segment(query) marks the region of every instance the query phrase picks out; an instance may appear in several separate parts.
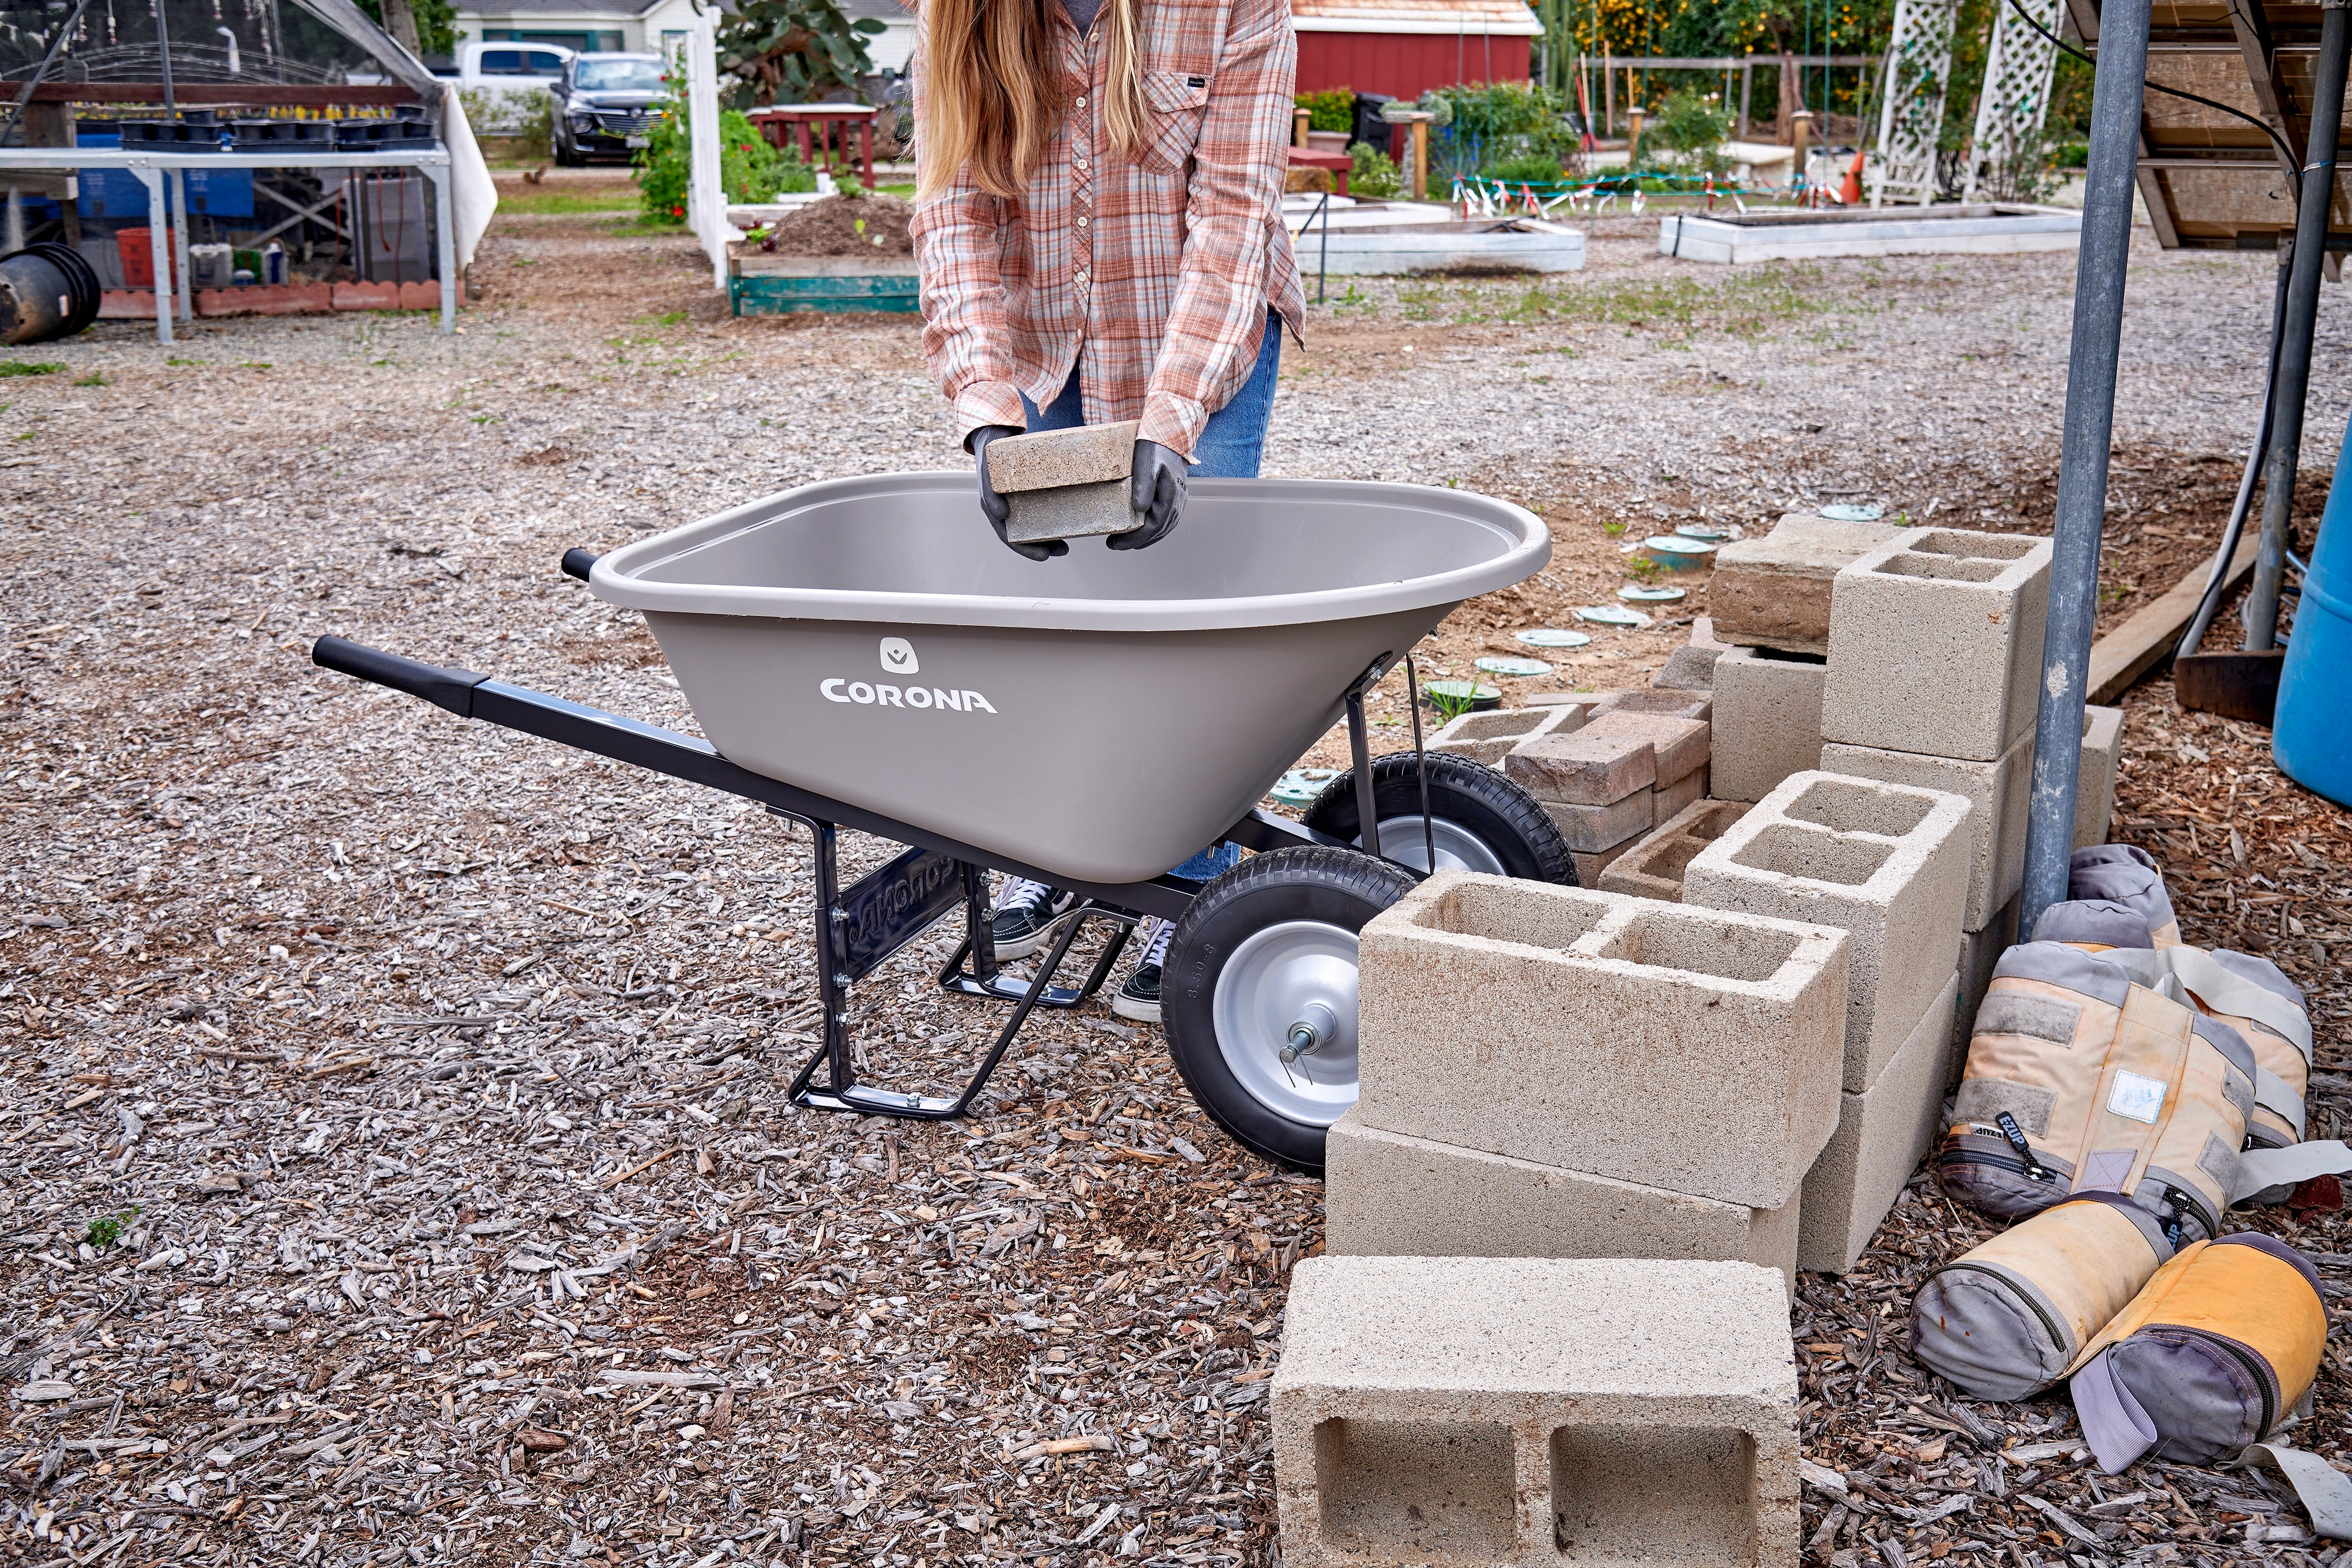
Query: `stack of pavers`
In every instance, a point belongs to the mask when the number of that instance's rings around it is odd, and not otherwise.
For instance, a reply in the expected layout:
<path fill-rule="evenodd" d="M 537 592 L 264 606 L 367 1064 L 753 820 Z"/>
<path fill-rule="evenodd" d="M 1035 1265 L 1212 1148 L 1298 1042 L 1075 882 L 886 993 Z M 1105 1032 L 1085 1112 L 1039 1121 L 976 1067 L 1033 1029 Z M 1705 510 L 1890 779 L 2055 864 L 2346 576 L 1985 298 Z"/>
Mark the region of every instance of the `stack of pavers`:
<path fill-rule="evenodd" d="M 1692 1259 L 1739 1260 L 1778 1268 L 1792 1282 L 1798 1248 L 1798 1192 L 1838 1124 L 1848 1009 L 1848 934 L 1823 925 L 1672 905 L 1609 893 L 1458 873 L 1441 873 L 1366 925 L 1360 938 L 1358 1104 L 1331 1129 L 1327 1145 L 1327 1248 L 1333 1255 Z"/>
<path fill-rule="evenodd" d="M 1542 705 L 1513 711 L 1463 715 L 1429 739 L 1430 747 L 1461 754 L 1498 768 L 1538 800 L 1561 831 L 1575 860 L 1580 884 L 1594 886 L 1609 863 L 1656 829 L 1706 797 L 1707 792 L 1711 702 L 1706 691 L 1653 688 L 1562 695 Z"/>

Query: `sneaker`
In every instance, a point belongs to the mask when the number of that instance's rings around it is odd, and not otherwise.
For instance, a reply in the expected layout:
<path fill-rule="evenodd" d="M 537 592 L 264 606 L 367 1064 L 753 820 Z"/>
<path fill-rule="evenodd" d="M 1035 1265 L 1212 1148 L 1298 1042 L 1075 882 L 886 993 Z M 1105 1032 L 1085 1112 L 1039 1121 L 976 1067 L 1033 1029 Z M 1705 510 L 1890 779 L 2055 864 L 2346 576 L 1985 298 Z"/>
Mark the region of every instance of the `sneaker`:
<path fill-rule="evenodd" d="M 1160 987 L 1166 952 L 1173 928 L 1172 923 L 1158 917 L 1147 917 L 1141 936 L 1142 948 L 1136 966 L 1112 1000 L 1112 1009 L 1118 1016 L 1143 1022 L 1158 1023 L 1161 1020 Z"/>
<path fill-rule="evenodd" d="M 996 899 L 992 918 L 992 932 L 996 957 L 1001 961 L 1022 958 L 1052 943 L 1063 925 L 1074 916 L 1076 895 L 1030 879 L 1009 879 Z"/>

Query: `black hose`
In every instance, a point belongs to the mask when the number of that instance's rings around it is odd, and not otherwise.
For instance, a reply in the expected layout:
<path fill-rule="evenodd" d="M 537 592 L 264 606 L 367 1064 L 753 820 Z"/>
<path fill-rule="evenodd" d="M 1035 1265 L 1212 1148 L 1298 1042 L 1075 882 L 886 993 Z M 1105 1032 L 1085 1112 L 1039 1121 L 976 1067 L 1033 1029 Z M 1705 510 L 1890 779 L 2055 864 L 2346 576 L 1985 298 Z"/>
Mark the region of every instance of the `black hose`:
<path fill-rule="evenodd" d="M 2199 606 L 2173 654 L 2175 661 L 2195 654 L 2217 612 L 2256 487 L 2258 478 L 2269 451 L 2284 321 L 2289 268 L 2284 257 L 2277 270 L 2273 314 L 2262 410 L 2257 429 L 2236 498 Z"/>
<path fill-rule="evenodd" d="M 2267 121 L 2229 105 L 2183 90 L 2144 79 L 2143 85 L 2148 89 L 2189 101 L 2237 118 L 2255 126 L 2274 142 L 2282 154 L 2292 163 L 2296 162 L 2293 149 Z M 2060 50 L 2096 68 L 2095 57 L 2063 42 L 2028 14 L 2020 0 L 2010 0 L 2011 5 L 2020 17 L 2034 31 Z"/>

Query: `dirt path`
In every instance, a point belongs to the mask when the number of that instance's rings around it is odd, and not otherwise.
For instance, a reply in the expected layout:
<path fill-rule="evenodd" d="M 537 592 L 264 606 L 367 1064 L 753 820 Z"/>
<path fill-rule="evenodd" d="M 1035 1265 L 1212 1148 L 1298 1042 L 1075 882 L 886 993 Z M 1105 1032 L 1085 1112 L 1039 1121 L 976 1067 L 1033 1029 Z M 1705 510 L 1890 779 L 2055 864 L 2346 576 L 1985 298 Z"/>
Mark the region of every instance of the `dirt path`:
<path fill-rule="evenodd" d="M 590 214 L 504 217 L 488 240 L 460 338 L 417 318 L 201 321 L 168 353 L 128 324 L 39 353 L 60 371 L 0 382 L 1 678 L 0 1054 L 9 1082 L 0 1138 L 0 1361 L 15 1391 L 0 1448 L 9 1555 L 29 1562 L 830 1563 L 1268 1563 L 1274 1554 L 1263 1392 L 1279 1343 L 1282 1271 L 1319 1243 L 1319 1187 L 1243 1156 L 1194 1111 L 1153 1038 L 1096 1009 L 1038 1025 L 971 1123 L 899 1126 L 793 1113 L 782 1086 L 808 1041 L 807 845 L 756 811 L 324 676 L 306 661 L 310 639 L 333 631 L 674 726 L 691 722 L 643 631 L 553 571 L 564 546 L 604 547 L 815 478 L 959 462 L 907 319 L 730 319 L 690 243 Z M 1791 503 L 1871 498 L 1909 515 L 2028 528 L 2047 520 L 2071 271 L 2057 256 L 1842 264 L 1724 276 L 1659 261 L 1631 225 L 1597 239 L 1591 270 L 1555 285 L 1373 285 L 1319 308 L 1285 365 L 1268 472 L 1449 481 L 1524 500 L 1558 529 L 1546 574 L 1457 612 L 1433 650 L 1437 674 L 1614 591 L 1630 539 L 1691 517 L 1758 526 Z M 2171 713 L 2160 685 L 2134 697 L 2124 824 L 2192 871 L 2191 935 L 2260 936 L 2320 998 L 2326 1061 L 2343 1052 L 2344 822 L 2279 785 L 2255 737 Z M 2136 256 L 2114 544 L 2116 602 L 2169 584 L 2227 491 L 2253 408 L 2265 258 Z M 1804 1333 L 1814 1457 L 1927 1490 L 1970 1484 L 1925 1411 L 1940 1396 L 1894 1344 L 1911 1277 L 1962 1235 L 1927 1193 L 1908 1197 L 1863 1273 L 1805 1286 Z M 856 1035 L 879 1072 L 906 1086 L 948 1083 L 995 1017 L 940 1001 L 917 952 L 864 986 Z M 2116 1554 L 2242 1561 L 2245 1477 L 2178 1479 L 2187 1514 L 2097 1520 Z M 1974 1513 L 1888 1537 L 1914 1560 L 1964 1540 L 2023 1564 L 2072 1550 L 2041 1517 L 1989 1498 Z M 1601 634 L 1551 685 L 1640 680 L 1683 634 L 1671 617 L 1652 631 Z M 2062 1405 L 1972 1411 L 1995 1438 L 2058 1429 Z M 2084 1509 L 2093 1482 L 2063 1465 L 2009 1481 Z M 2336 1451 L 2344 1387 L 2332 1364 L 2305 1445 Z M 2315 400 L 2315 446 L 2342 428 L 2347 388 L 2331 379 Z M 2298 1239 L 2334 1253 L 2341 1217 L 2311 1214 Z M 2342 359 L 2345 318 L 2327 312 L 2320 362 Z M 1873 1550 L 1832 1531 L 1842 1564 Z"/>

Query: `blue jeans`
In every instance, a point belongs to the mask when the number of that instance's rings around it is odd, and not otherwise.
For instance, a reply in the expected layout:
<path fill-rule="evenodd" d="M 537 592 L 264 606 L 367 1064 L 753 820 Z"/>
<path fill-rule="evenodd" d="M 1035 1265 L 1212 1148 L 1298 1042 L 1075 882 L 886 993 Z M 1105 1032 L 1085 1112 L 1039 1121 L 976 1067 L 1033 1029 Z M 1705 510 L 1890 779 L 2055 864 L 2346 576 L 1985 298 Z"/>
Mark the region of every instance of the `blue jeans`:
<path fill-rule="evenodd" d="M 1196 448 L 1196 460 L 1188 467 L 1192 476 L 1257 478 L 1278 375 L 1283 324 L 1279 316 L 1270 310 L 1257 359 L 1247 380 L 1225 406 L 1211 413 Z M 1081 381 L 1075 370 L 1062 392 L 1042 410 L 1023 395 L 1028 431 L 1034 432 L 1075 427 L 1084 424 Z M 1220 842 L 1175 867 L 1171 874 L 1194 881 L 1207 881 L 1239 862 L 1242 851 L 1231 842 Z"/>
<path fill-rule="evenodd" d="M 1197 444 L 1195 457 L 1188 471 L 1195 477 L 1257 477 L 1277 379 L 1283 326 L 1280 317 L 1269 310 L 1260 351 L 1248 378 L 1225 406 L 1212 413 Z M 1085 424 L 1080 378 L 1076 369 L 1059 394 L 1042 410 L 1024 395 L 1022 399 L 1029 432 L 1070 428 Z"/>

